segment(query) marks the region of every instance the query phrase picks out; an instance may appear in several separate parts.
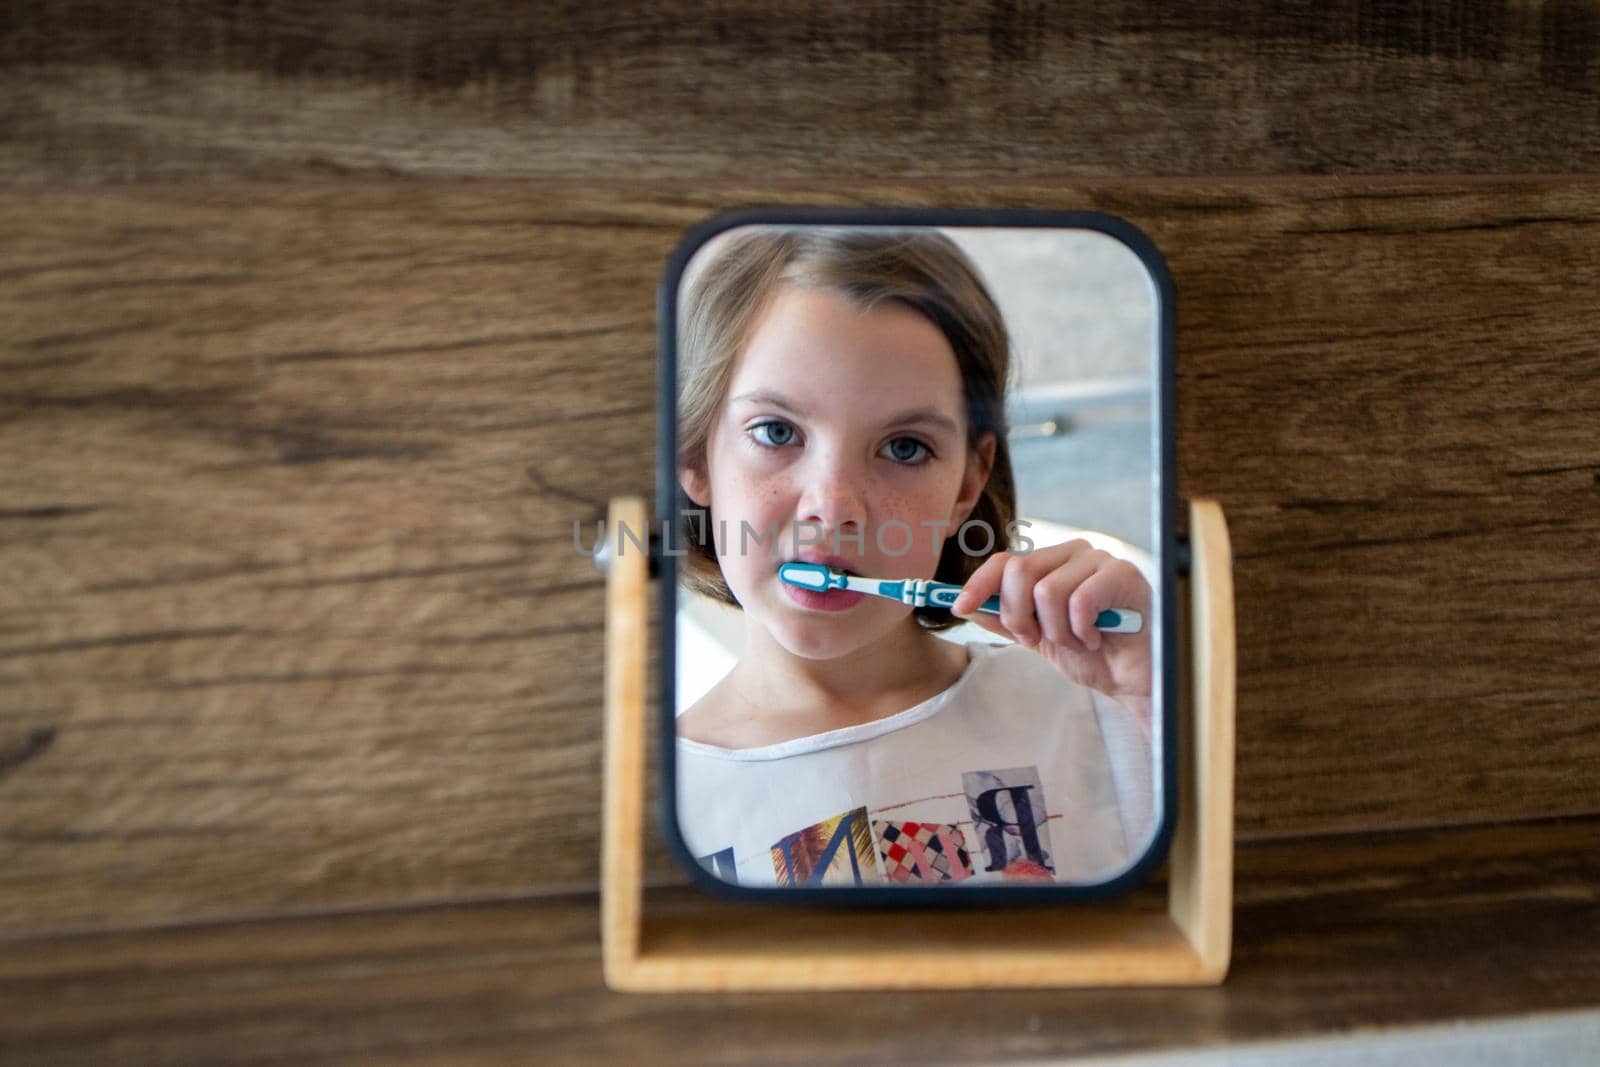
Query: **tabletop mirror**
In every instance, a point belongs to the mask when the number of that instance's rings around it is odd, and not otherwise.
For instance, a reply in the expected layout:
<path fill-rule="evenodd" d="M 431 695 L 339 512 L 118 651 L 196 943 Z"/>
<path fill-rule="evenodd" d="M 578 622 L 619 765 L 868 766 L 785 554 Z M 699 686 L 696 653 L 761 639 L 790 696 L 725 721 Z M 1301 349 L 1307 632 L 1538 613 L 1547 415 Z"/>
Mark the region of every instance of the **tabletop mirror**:
<path fill-rule="evenodd" d="M 1099 898 L 1128 889 L 1159 863 L 1174 821 L 1175 622 L 1173 289 L 1155 246 L 1131 224 L 1100 214 L 907 210 L 773 210 L 722 215 L 689 232 L 670 259 L 661 287 L 660 540 L 664 829 L 671 849 L 699 882 L 731 896 L 814 901 Z"/>

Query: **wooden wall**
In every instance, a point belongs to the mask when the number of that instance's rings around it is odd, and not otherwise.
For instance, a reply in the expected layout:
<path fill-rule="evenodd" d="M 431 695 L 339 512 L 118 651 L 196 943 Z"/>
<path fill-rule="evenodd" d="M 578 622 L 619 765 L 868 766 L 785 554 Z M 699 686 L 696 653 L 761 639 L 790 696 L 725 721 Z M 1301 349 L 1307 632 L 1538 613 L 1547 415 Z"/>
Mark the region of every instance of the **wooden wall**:
<path fill-rule="evenodd" d="M 1594 606 L 1600 599 L 1600 179 L 1593 179 L 1600 78 L 1591 4 L 1264 5 L 1182 16 L 1159 5 L 830 7 L 503 5 L 216 5 L 193 2 L 146 9 L 50 4 L 0 7 L 0 876 L 0 937 L 590 889 L 597 878 L 601 576 L 572 550 L 572 525 L 653 484 L 654 283 L 682 230 L 719 207 L 772 202 L 1088 207 L 1120 214 L 1150 232 L 1169 259 L 1179 290 L 1180 487 L 1222 500 L 1233 526 L 1240 619 L 1239 829 L 1244 840 L 1600 814 Z"/>
<path fill-rule="evenodd" d="M 752 0 L 626 2 L 429 0 L 397 5 L 376 0 L 171 0 L 158 4 L 8 0 L 0 5 L 0 181 L 33 186 L 119 182 L 368 177 L 851 179 L 929 177 L 1592 172 L 1600 161 L 1595 130 L 1600 73 L 1600 7 L 1590 0 L 1257 0 L 1197 5 L 1030 0 L 776 3 Z"/>

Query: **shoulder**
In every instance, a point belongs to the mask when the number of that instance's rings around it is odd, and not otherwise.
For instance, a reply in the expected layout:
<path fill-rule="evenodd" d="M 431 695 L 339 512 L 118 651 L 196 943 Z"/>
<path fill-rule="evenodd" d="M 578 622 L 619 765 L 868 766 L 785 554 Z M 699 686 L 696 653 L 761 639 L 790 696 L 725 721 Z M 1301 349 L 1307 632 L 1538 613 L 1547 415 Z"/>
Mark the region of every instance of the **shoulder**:
<path fill-rule="evenodd" d="M 676 718 L 676 732 L 679 739 L 722 747 L 731 747 L 729 733 L 729 710 L 731 706 L 724 679 Z"/>

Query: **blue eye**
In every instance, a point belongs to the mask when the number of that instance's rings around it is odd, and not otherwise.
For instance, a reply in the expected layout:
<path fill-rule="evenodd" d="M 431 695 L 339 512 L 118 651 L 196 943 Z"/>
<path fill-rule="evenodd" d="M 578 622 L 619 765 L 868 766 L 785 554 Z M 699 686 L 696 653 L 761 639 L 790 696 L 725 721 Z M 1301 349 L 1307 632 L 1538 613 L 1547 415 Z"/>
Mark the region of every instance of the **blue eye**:
<path fill-rule="evenodd" d="M 927 446 L 913 437 L 897 437 L 889 442 L 883 450 L 887 457 L 899 463 L 908 464 L 922 463 L 931 453 Z"/>
<path fill-rule="evenodd" d="M 771 447 L 783 447 L 792 443 L 795 437 L 795 430 L 792 425 L 779 421 L 770 421 L 757 424 L 748 430 L 758 443 Z"/>

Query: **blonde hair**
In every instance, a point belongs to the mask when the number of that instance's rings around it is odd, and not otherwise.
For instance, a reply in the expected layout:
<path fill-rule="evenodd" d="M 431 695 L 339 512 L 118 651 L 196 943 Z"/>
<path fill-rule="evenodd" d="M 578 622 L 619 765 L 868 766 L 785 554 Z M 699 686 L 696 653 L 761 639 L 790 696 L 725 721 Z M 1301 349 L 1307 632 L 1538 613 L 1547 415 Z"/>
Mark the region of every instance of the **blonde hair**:
<path fill-rule="evenodd" d="M 1015 487 L 1009 455 L 1004 400 L 1010 369 L 1010 343 L 1003 319 L 974 265 L 949 237 L 930 229 L 740 227 L 716 238 L 695 256 L 705 262 L 689 279 L 678 325 L 678 469 L 706 470 L 706 445 L 729 386 L 735 360 L 756 322 L 782 284 L 839 292 L 864 310 L 890 300 L 913 308 L 940 329 L 956 355 L 966 401 L 969 448 L 975 448 L 983 432 L 995 434 L 995 453 L 989 477 L 968 521 L 985 522 L 993 533 L 989 551 L 977 556 L 963 552 L 954 531 L 944 543 L 934 579 L 960 584 L 1006 542 L 1015 513 Z M 696 506 L 680 488 L 678 497 L 679 535 L 686 552 L 681 577 L 688 588 L 738 607 L 717 562 L 711 509 Z M 915 608 L 918 623 L 928 630 L 945 629 L 962 621 L 940 608 Z"/>

